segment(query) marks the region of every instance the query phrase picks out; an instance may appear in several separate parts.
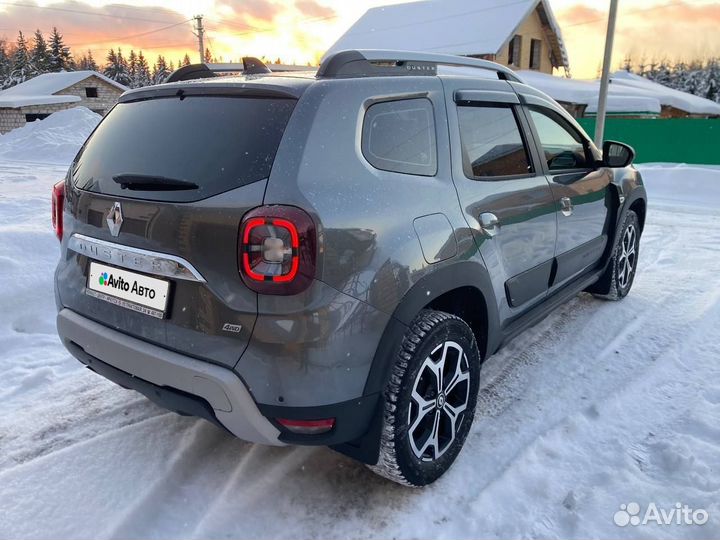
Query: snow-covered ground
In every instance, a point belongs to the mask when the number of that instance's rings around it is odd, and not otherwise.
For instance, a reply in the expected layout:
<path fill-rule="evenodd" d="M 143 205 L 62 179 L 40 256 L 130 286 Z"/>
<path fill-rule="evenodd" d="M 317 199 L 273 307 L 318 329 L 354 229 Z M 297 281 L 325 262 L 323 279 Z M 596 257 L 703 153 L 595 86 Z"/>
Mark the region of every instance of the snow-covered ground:
<path fill-rule="evenodd" d="M 417 491 L 389 483 L 353 461 L 324 448 L 268 448 L 239 441 L 206 422 L 166 413 L 136 393 L 121 389 L 86 370 L 65 352 L 55 334 L 52 276 L 59 249 L 50 227 L 50 186 L 64 175 L 66 167 L 40 163 L 45 157 L 39 152 L 32 161 L 0 161 L 0 538 L 220 538 L 508 538 L 512 537 L 631 538 L 719 538 L 720 530 L 720 169 L 659 165 L 642 167 L 652 203 L 642 241 L 639 272 L 630 296 L 620 303 L 606 303 L 581 294 L 485 363 L 476 420 L 466 446 L 452 470 L 434 485 Z M 630 502 L 670 511 L 679 503 L 709 512 L 706 525 L 615 525 L 613 515 Z"/>

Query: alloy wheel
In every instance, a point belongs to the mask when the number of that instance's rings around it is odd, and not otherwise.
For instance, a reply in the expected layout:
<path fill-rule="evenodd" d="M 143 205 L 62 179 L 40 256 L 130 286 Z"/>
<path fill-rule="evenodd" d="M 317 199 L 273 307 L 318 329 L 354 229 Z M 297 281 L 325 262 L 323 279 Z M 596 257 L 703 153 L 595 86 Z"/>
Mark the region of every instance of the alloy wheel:
<path fill-rule="evenodd" d="M 637 257 L 636 242 L 636 230 L 635 226 L 631 224 L 626 229 L 621 242 L 621 253 L 618 262 L 618 283 L 622 289 L 626 288 L 630 282 L 632 275 L 634 271 Z"/>
<path fill-rule="evenodd" d="M 415 456 L 423 461 L 434 461 L 445 453 L 454 441 L 467 409 L 470 393 L 470 372 L 467 356 L 459 344 L 452 341 L 446 341 L 435 348 L 423 362 L 413 384 L 408 415 L 408 434 L 410 445 Z"/>

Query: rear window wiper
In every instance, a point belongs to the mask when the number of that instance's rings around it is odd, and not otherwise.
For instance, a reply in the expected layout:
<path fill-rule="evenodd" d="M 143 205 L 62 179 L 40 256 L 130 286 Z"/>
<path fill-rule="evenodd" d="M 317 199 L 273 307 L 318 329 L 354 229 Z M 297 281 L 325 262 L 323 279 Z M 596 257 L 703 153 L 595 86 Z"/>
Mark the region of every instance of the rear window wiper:
<path fill-rule="evenodd" d="M 146 191 L 161 191 L 192 190 L 199 189 L 198 185 L 192 182 L 184 180 L 152 175 L 130 174 L 120 174 L 113 176 L 113 180 L 120 185 L 122 189 Z"/>

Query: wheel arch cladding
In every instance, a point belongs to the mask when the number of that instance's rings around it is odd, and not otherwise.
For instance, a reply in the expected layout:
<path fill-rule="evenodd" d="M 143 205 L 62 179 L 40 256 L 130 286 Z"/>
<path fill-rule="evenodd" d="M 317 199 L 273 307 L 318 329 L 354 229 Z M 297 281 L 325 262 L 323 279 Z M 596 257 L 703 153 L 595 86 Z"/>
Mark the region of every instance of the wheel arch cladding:
<path fill-rule="evenodd" d="M 484 359 L 494 352 L 500 341 L 500 325 L 497 305 L 487 269 L 479 263 L 472 261 L 463 261 L 438 269 L 419 280 L 403 297 L 394 312 L 382 336 L 376 352 L 364 391 L 364 395 L 383 391 L 395 356 L 399 349 L 402 338 L 415 317 L 424 309 L 433 309 L 450 313 L 462 318 L 473 329 L 481 356 Z"/>
<path fill-rule="evenodd" d="M 635 212 L 638 217 L 641 232 L 644 230 L 645 220 L 646 219 L 647 203 L 645 199 L 641 197 L 639 197 L 631 203 L 629 209 Z"/>

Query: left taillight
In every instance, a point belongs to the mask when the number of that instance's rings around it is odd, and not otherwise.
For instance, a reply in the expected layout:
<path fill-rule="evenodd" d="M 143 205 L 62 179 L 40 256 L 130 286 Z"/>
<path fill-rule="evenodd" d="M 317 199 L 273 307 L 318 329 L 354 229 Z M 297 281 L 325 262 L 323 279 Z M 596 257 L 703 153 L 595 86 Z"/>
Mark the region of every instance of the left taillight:
<path fill-rule="evenodd" d="M 262 294 L 290 295 L 299 293 L 308 287 L 315 276 L 316 266 L 317 237 L 314 222 L 308 214 L 297 207 L 276 205 L 259 207 L 247 213 L 243 219 L 240 228 L 238 254 L 238 265 L 242 279 L 249 288 Z"/>
<path fill-rule="evenodd" d="M 52 225 L 58 240 L 62 241 L 63 233 L 63 213 L 65 194 L 65 181 L 64 180 L 55 184 L 52 189 L 51 215 Z"/>

